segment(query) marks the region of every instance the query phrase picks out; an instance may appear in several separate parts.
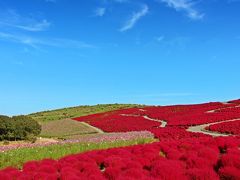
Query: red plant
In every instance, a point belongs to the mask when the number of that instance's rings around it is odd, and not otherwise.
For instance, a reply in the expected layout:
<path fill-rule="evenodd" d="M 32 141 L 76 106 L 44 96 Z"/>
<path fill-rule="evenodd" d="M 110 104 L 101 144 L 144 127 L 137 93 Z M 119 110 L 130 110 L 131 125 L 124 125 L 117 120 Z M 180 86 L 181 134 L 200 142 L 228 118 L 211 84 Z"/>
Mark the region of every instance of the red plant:
<path fill-rule="evenodd" d="M 240 118 L 240 108 L 235 106 L 238 101 L 235 101 L 230 104 L 214 103 L 209 103 L 197 105 L 187 105 L 156 107 L 134 108 L 92 115 L 76 118 L 79 121 L 84 121 L 102 129 L 108 132 L 118 132 L 148 130 L 152 132 L 158 138 L 160 142 L 150 144 L 88 152 L 80 154 L 66 156 L 56 161 L 55 160 L 47 159 L 40 161 L 31 161 L 24 164 L 22 171 L 12 168 L 4 169 L 0 171 L 0 179 L 21 179 L 19 180 L 46 179 L 50 180 L 55 179 L 67 180 L 88 179 L 97 180 L 110 179 L 127 180 L 138 179 L 151 180 L 155 179 L 176 180 L 174 179 L 190 180 L 194 179 L 198 180 L 211 179 L 215 180 L 220 179 L 240 179 L 240 136 L 220 137 L 216 138 L 198 133 L 193 133 L 186 131 L 186 128 L 191 125 L 214 122 L 218 122 L 229 119 Z M 233 129 L 236 135 L 240 129 L 238 122 L 234 122 L 228 123 L 222 123 L 218 125 L 218 129 Z M 158 127 L 162 124 L 156 120 L 164 120 L 168 123 L 166 127 Z"/>
<path fill-rule="evenodd" d="M 240 135 L 240 119 L 236 121 L 233 121 L 227 122 L 211 125 L 208 127 L 207 126 L 207 130 L 221 132 L 219 133 L 224 133 L 236 135 Z"/>

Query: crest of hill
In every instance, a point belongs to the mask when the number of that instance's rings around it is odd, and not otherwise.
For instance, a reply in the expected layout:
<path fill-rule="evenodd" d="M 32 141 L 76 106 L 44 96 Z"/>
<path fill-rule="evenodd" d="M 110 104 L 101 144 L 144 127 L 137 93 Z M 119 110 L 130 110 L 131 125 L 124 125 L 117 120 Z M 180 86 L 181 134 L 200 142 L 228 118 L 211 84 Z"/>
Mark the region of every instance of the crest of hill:
<path fill-rule="evenodd" d="M 41 123 L 58 120 L 62 119 L 71 118 L 89 115 L 92 114 L 100 113 L 117 110 L 122 109 L 137 107 L 144 107 L 144 105 L 132 104 L 97 104 L 99 105 L 94 105 L 90 106 L 86 105 L 82 106 L 72 107 L 59 109 L 46 111 L 29 114 L 28 116 L 36 120 Z"/>

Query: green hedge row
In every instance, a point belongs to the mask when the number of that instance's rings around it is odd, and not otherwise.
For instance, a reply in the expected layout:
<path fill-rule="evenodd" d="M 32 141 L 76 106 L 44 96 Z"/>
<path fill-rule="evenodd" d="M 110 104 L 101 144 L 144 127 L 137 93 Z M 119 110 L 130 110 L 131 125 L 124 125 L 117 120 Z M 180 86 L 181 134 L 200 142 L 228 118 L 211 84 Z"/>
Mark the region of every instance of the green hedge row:
<path fill-rule="evenodd" d="M 10 141 L 17 140 L 28 140 L 33 138 L 40 134 L 41 130 L 41 128 L 40 124 L 36 121 L 29 117 L 23 116 L 15 116 L 11 117 L 5 116 L 0 116 L 0 140 L 6 140 Z"/>

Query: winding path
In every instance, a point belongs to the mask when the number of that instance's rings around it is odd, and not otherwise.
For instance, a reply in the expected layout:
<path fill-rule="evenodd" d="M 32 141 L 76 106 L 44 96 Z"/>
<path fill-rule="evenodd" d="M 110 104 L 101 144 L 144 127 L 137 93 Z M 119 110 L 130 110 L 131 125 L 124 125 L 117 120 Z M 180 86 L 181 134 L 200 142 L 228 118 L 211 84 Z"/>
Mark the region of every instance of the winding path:
<path fill-rule="evenodd" d="M 83 124 L 86 126 L 87 126 L 97 131 L 97 133 L 102 134 L 105 132 L 100 129 L 89 124 L 85 122 L 80 122 Z"/>
<path fill-rule="evenodd" d="M 226 134 L 218 132 L 206 130 L 205 128 L 211 125 L 220 124 L 220 123 L 236 121 L 240 120 L 240 119 L 234 119 L 230 120 L 227 120 L 216 122 L 204 124 L 200 125 L 192 126 L 187 129 L 187 131 L 195 133 L 204 133 L 202 134 L 210 135 L 215 137 L 224 136 L 232 136 L 232 134 Z M 167 122 L 163 120 L 154 119 L 149 117 L 145 115 L 146 116 L 142 116 L 144 118 L 148 120 L 153 121 L 159 122 L 162 124 L 159 127 L 165 128 L 167 126 Z M 120 114 L 123 116 L 140 117 L 142 117 L 138 115 L 129 114 Z M 214 109 L 213 111 L 215 111 Z"/>
<path fill-rule="evenodd" d="M 240 105 L 236 105 L 236 106 L 225 107 L 212 110 L 207 111 L 204 113 L 213 113 L 219 110 L 223 110 L 228 109 L 236 108 L 240 107 Z M 230 104 L 229 102 L 228 104 Z"/>
<path fill-rule="evenodd" d="M 205 128 L 211 125 L 220 124 L 220 123 L 236 121 L 240 120 L 240 118 L 237 119 L 227 120 L 216 122 L 199 125 L 193 126 L 191 126 L 187 129 L 186 130 L 190 132 L 197 133 L 202 133 L 208 135 L 215 136 L 213 137 L 226 136 L 232 136 L 232 134 L 226 134 L 218 132 L 206 130 Z M 159 127 L 164 128 L 167 126 L 167 121 L 163 120 L 154 119 L 149 117 L 146 115 L 143 116 L 131 114 L 120 114 L 121 116 L 138 117 L 142 117 L 147 120 L 158 122 L 161 124 Z M 86 123 L 82 122 L 83 123 L 88 126 L 92 128 L 93 128 L 99 132 L 97 133 L 104 133 L 103 131 Z M 208 113 L 214 113 L 214 112 L 219 109 L 215 109 L 216 110 L 212 110 L 205 112 Z M 220 109 L 224 109 L 231 108 L 233 107 L 229 107 L 225 108 L 220 108 Z M 146 111 L 143 109 L 141 109 L 141 111 Z M 240 105 L 239 105 L 235 107 L 240 107 Z"/>
<path fill-rule="evenodd" d="M 167 126 L 167 122 L 163 120 L 154 119 L 147 116 L 148 115 L 143 116 L 130 114 L 121 114 L 121 116 L 125 116 L 136 117 L 142 117 L 147 120 L 153 121 L 161 123 L 162 124 L 158 127 L 162 127 L 163 128 Z"/>
<path fill-rule="evenodd" d="M 187 131 L 197 133 L 202 133 L 208 135 L 215 136 L 213 137 L 226 136 L 230 136 L 233 134 L 224 134 L 219 132 L 211 131 L 206 130 L 205 128 L 211 125 L 220 124 L 220 123 L 229 122 L 236 121 L 240 120 L 240 119 L 234 119 L 230 120 L 220 121 L 218 122 L 210 123 L 194 126 L 192 126 L 187 129 Z"/>
<path fill-rule="evenodd" d="M 158 127 L 162 127 L 163 128 L 167 126 L 167 122 L 163 120 L 154 119 L 147 116 L 144 116 L 142 117 L 148 120 L 153 121 L 159 122 L 162 124 Z"/>

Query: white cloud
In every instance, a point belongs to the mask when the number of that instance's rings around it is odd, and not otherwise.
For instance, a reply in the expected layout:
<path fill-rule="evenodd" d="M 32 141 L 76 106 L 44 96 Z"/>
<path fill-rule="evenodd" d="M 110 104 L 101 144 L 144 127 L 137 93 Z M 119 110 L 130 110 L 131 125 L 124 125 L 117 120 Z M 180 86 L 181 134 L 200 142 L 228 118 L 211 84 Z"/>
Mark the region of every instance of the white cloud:
<path fill-rule="evenodd" d="M 194 93 L 182 92 L 175 92 L 173 93 L 167 93 L 151 94 L 146 94 L 138 95 L 134 95 L 134 97 L 149 97 L 147 98 L 152 97 L 156 98 L 159 97 L 182 97 L 189 96 L 193 96 L 198 95 Z"/>
<path fill-rule="evenodd" d="M 164 36 L 160 36 L 155 38 L 157 40 L 155 41 L 161 42 L 166 38 Z"/>
<path fill-rule="evenodd" d="M 164 41 L 164 45 L 170 49 L 168 50 L 177 49 L 175 48 L 185 50 L 189 45 L 191 41 L 191 38 L 190 37 L 178 36 L 179 37 L 175 37 L 171 39 L 167 40 Z"/>
<path fill-rule="evenodd" d="M 19 14 L 14 10 L 7 10 L 7 11 L 0 13 L 0 26 L 9 27 L 23 30 L 27 31 L 31 31 L 35 32 L 39 31 L 43 31 L 47 29 L 51 26 L 51 23 L 46 20 L 47 19 L 37 20 L 31 17 L 28 17 L 22 16 Z"/>
<path fill-rule="evenodd" d="M 106 8 L 104 8 L 100 7 L 102 8 L 97 8 L 94 13 L 95 13 L 95 16 L 99 16 L 100 17 L 104 16 L 106 12 Z"/>
<path fill-rule="evenodd" d="M 16 28 L 28 31 L 43 31 L 47 29 L 51 24 L 52 23 L 50 23 L 45 19 L 43 20 L 42 21 L 30 24 L 13 24 L 9 22 L 10 23 L 6 22 L 0 22 L 1 25 L 2 23 L 2 25 Z"/>
<path fill-rule="evenodd" d="M 58 1 L 56 0 L 44 0 L 47 2 L 56 3 Z"/>
<path fill-rule="evenodd" d="M 173 8 L 177 11 L 182 11 L 186 12 L 188 17 L 194 20 L 198 20 L 203 18 L 204 16 L 205 15 L 199 12 L 199 11 L 194 8 L 195 2 L 196 1 L 190 0 L 157 0 L 158 2 L 162 2 L 167 4 L 169 7 Z"/>
<path fill-rule="evenodd" d="M 109 2 L 121 3 L 125 3 L 131 1 L 129 0 L 104 0 L 102 1 L 106 3 Z"/>
<path fill-rule="evenodd" d="M 171 97 L 184 96 L 192 96 L 197 94 L 191 93 L 161 93 L 163 94 L 159 94 L 158 96 Z"/>
<path fill-rule="evenodd" d="M 38 48 L 38 46 L 49 46 L 61 48 L 78 48 L 76 49 L 83 48 L 95 48 L 95 46 L 88 44 L 84 42 L 70 39 L 56 38 L 47 38 L 49 39 L 37 38 L 33 37 L 19 34 L 12 34 L 8 33 L 0 32 L 0 40 L 3 40 L 16 43 L 22 44 L 33 47 L 34 48 Z"/>
<path fill-rule="evenodd" d="M 239 2 L 240 2 L 240 0 L 228 0 L 228 3 Z"/>
<path fill-rule="evenodd" d="M 129 0 L 112 0 L 119 3 L 122 3 L 129 2 Z"/>
<path fill-rule="evenodd" d="M 149 9 L 147 5 L 143 5 L 142 9 L 139 11 L 135 13 L 133 13 L 133 14 L 130 18 L 120 30 L 121 32 L 126 31 L 134 27 L 137 22 L 149 12 Z"/>

